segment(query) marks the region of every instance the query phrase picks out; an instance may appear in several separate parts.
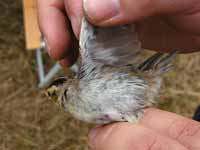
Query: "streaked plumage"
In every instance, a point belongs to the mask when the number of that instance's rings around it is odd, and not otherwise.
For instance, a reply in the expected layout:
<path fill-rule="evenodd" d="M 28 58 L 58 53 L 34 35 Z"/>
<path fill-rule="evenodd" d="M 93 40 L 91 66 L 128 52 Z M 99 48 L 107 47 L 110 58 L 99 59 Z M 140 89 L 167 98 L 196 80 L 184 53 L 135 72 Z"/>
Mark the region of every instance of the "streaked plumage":
<path fill-rule="evenodd" d="M 138 61 L 139 53 L 142 51 L 140 43 L 133 25 L 128 25 L 117 27 L 96 27 L 92 25 L 85 19 L 83 19 L 80 37 L 80 43 L 81 65 L 77 77 L 73 79 L 69 79 L 63 84 L 58 85 L 57 91 L 54 91 L 58 97 L 58 101 L 61 106 L 72 114 L 76 118 L 83 121 L 92 123 L 103 124 L 115 121 L 124 121 L 135 122 L 141 117 L 144 108 L 152 106 L 155 101 L 155 96 L 157 96 L 161 85 L 161 75 L 170 69 L 170 60 L 174 57 L 176 53 L 175 51 L 168 54 L 157 53 L 142 63 Z"/>

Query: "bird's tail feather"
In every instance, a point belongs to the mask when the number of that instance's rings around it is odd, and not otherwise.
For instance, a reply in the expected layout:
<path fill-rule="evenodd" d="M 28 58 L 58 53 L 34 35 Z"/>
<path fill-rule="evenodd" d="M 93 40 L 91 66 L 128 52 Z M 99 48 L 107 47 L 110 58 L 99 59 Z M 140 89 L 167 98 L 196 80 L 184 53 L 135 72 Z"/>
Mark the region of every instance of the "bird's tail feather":
<path fill-rule="evenodd" d="M 143 72 L 152 70 L 152 72 L 153 72 L 157 75 L 163 74 L 164 73 L 170 70 L 172 67 L 171 63 L 170 63 L 173 58 L 175 57 L 178 52 L 177 50 L 174 50 L 168 54 L 161 53 L 157 53 L 152 56 L 146 60 L 141 64 L 138 66 L 138 70 L 142 71 Z"/>

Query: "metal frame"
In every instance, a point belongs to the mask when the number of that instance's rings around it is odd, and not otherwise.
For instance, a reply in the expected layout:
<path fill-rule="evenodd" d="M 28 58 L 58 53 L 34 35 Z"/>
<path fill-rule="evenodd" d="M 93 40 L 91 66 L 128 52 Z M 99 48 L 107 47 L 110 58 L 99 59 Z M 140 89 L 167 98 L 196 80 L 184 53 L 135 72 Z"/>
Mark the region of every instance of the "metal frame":
<path fill-rule="evenodd" d="M 43 42 L 41 42 L 41 47 L 37 49 L 36 48 L 36 53 L 37 69 L 39 81 L 38 87 L 41 88 L 42 88 L 46 87 L 49 83 L 56 75 L 62 68 L 59 63 L 56 63 L 45 75 L 45 69 L 43 61 L 43 53 L 45 49 L 45 43 Z M 78 70 L 78 67 L 75 63 L 70 69 L 74 72 L 78 73 L 77 72 Z"/>

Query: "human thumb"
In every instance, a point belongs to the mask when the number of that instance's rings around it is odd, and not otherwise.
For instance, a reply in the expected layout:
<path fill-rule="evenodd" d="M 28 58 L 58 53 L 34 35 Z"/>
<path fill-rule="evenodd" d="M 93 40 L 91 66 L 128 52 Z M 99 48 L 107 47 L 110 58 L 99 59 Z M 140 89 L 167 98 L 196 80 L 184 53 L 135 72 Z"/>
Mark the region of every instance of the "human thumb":
<path fill-rule="evenodd" d="M 187 13 L 186 9 L 187 10 L 190 10 L 196 5 L 195 0 L 191 1 L 183 0 L 184 1 L 176 0 L 173 1 L 169 0 L 164 0 L 166 1 L 160 0 L 153 1 L 151 0 L 84 0 L 83 5 L 85 13 L 85 14 L 92 23 L 97 25 L 104 26 L 119 25 L 131 23 L 142 19 L 150 16 L 159 15 L 179 14 L 184 12 Z"/>
<path fill-rule="evenodd" d="M 97 25 L 112 25 L 129 23 L 134 21 L 142 17 L 142 16 L 146 16 L 152 14 L 152 9 L 149 9 L 150 5 L 146 0 L 134 1 L 136 0 L 84 0 L 83 7 L 84 5 L 84 10 L 86 15 L 91 22 Z"/>

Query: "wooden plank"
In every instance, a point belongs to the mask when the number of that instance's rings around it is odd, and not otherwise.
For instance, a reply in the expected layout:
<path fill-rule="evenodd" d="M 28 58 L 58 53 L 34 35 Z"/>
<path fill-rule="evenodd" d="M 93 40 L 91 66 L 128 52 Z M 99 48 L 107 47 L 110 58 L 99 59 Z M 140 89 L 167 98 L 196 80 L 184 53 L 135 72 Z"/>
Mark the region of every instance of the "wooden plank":
<path fill-rule="evenodd" d="M 32 50 L 40 47 L 41 40 L 40 37 L 41 34 L 40 33 L 38 25 L 37 17 L 36 0 L 23 0 L 23 4 L 24 20 L 25 33 L 26 41 L 26 47 L 28 50 Z"/>
<path fill-rule="evenodd" d="M 31 8 L 29 7 L 33 8 L 36 8 L 36 0 L 23 0 L 24 7 L 27 8 Z"/>

